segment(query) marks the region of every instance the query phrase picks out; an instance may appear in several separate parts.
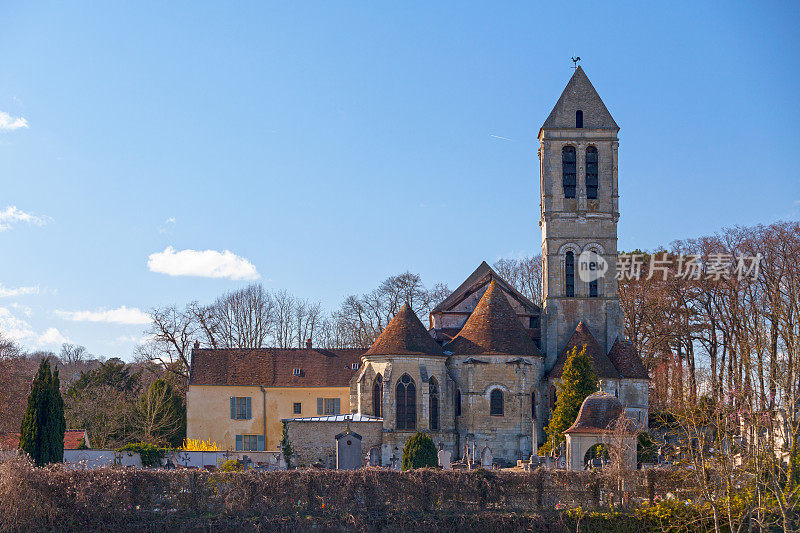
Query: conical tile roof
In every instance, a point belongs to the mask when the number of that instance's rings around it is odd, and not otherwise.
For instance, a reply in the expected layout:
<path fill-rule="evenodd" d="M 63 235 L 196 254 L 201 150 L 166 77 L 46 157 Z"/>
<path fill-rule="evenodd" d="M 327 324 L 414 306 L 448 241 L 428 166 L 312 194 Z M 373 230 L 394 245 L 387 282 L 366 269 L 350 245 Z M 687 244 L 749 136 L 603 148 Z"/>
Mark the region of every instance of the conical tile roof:
<path fill-rule="evenodd" d="M 542 129 L 576 128 L 576 110 L 583 110 L 583 127 L 589 129 L 606 129 L 619 130 L 618 126 L 595 89 L 589 80 L 582 68 L 578 66 L 553 109 L 543 125 Z"/>
<path fill-rule="evenodd" d="M 472 355 L 489 354 L 534 356 L 540 356 L 541 354 L 531 338 L 520 322 L 515 312 L 509 303 L 501 287 L 493 279 L 472 313 L 459 333 L 454 339 L 445 345 L 444 349 L 456 354 Z"/>
<path fill-rule="evenodd" d="M 588 328 L 583 322 L 579 322 L 569 341 L 561 352 L 554 366 L 549 374 L 549 378 L 559 378 L 563 372 L 563 370 L 567 357 L 574 347 L 578 347 L 579 351 L 583 346 L 586 346 L 586 353 L 598 378 L 610 378 L 617 379 L 621 377 L 619 372 L 609 358 L 604 352 L 597 341 Z"/>
<path fill-rule="evenodd" d="M 443 350 L 429 334 L 417 316 L 410 308 L 407 303 L 403 306 L 365 354 L 363 356 L 378 355 L 422 355 L 445 356 Z"/>

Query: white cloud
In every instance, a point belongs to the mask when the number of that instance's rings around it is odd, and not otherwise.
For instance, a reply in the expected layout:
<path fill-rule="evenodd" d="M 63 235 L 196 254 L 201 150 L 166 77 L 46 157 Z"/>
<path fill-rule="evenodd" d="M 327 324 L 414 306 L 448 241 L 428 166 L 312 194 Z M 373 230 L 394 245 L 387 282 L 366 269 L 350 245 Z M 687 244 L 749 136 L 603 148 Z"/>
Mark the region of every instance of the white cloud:
<path fill-rule="evenodd" d="M 29 128 L 27 120 L 23 117 L 13 117 L 9 114 L 0 110 L 0 131 L 13 131 L 22 128 Z"/>
<path fill-rule="evenodd" d="M 49 217 L 45 216 L 40 216 L 25 212 L 19 209 L 15 206 L 7 206 L 6 208 L 0 211 L 0 231 L 5 231 L 10 229 L 12 225 L 21 222 L 42 226 L 53 220 Z"/>
<path fill-rule="evenodd" d="M 0 307 L 0 330 L 4 337 L 17 341 L 21 341 L 34 336 L 34 332 L 29 324 L 25 321 L 14 316 L 8 308 Z"/>
<path fill-rule="evenodd" d="M 132 343 L 140 345 L 152 340 L 152 337 L 147 335 L 142 336 L 130 335 L 121 335 L 114 340 L 116 341 L 112 344 Z"/>
<path fill-rule="evenodd" d="M 162 226 L 158 228 L 158 232 L 164 234 L 171 233 L 170 229 L 176 224 L 176 218 L 174 217 L 167 218 Z"/>
<path fill-rule="evenodd" d="M 150 323 L 150 316 L 137 308 L 129 308 L 124 305 L 116 309 L 102 309 L 95 311 L 70 311 L 56 310 L 55 313 L 60 317 L 71 321 L 82 322 L 100 322 L 122 324 L 146 324 Z"/>
<path fill-rule="evenodd" d="M 27 306 L 14 302 L 10 304 L 11 307 L 23 313 L 26 317 L 30 318 L 32 316 L 33 312 L 31 307 Z"/>
<path fill-rule="evenodd" d="M 5 297 L 15 297 L 19 296 L 35 294 L 39 294 L 40 290 L 38 286 L 25 286 L 13 288 L 6 287 L 0 284 L 0 298 Z"/>
<path fill-rule="evenodd" d="M 37 342 L 40 346 L 53 345 L 60 345 L 69 342 L 69 339 L 60 333 L 58 329 L 54 327 L 49 327 L 43 334 L 38 337 Z"/>
<path fill-rule="evenodd" d="M 193 276 L 215 278 L 225 278 L 233 280 L 247 280 L 256 279 L 260 277 L 254 265 L 247 259 L 239 256 L 228 250 L 219 251 L 213 250 L 195 250 L 189 249 L 178 251 L 169 245 L 164 251 L 151 254 L 148 259 L 148 267 L 150 271 L 175 276 Z"/>

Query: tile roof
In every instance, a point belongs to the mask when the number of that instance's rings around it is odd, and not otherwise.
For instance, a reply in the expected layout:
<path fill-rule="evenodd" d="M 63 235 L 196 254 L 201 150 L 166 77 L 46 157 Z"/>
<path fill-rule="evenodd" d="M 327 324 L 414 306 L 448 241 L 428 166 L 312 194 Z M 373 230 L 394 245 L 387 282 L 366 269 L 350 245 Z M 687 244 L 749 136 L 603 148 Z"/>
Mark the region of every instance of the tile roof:
<path fill-rule="evenodd" d="M 537 356 L 541 354 L 528 333 L 520 322 L 518 316 L 509 303 L 503 289 L 496 280 L 492 280 L 487 289 L 458 335 L 450 342 L 445 345 L 444 349 L 456 354 L 467 354 L 472 355 L 491 354 Z"/>
<path fill-rule="evenodd" d="M 389 324 L 366 352 L 364 356 L 379 355 L 422 355 L 445 356 L 441 346 L 434 340 L 408 305 L 405 303 Z"/>
<path fill-rule="evenodd" d="M 614 430 L 614 424 L 624 412 L 621 402 L 614 396 L 602 391 L 598 391 L 588 396 L 581 405 L 578 416 L 571 427 L 564 431 L 564 433 L 587 433 L 608 432 Z"/>
<path fill-rule="evenodd" d="M 190 373 L 190 385 L 240 385 L 278 387 L 317 387 L 321 386 L 344 387 L 349 385 L 349 381 L 359 368 L 353 368 L 354 363 L 359 363 L 366 349 L 338 349 L 330 350 L 311 348 L 283 349 L 273 348 L 245 349 L 208 349 L 194 348 L 192 352 L 192 361 Z M 294 375 L 294 369 L 300 369 L 300 375 Z"/>
<path fill-rule="evenodd" d="M 578 66 L 541 129 L 575 128 L 576 113 L 579 109 L 583 111 L 584 121 L 584 128 L 590 128 L 619 130 L 618 126 L 583 70 L 582 67 Z"/>
<path fill-rule="evenodd" d="M 65 450 L 73 450 L 77 449 L 85 442 L 86 436 L 86 430 L 82 429 L 66 429 L 63 442 Z M 19 442 L 21 436 L 19 432 L 0 432 L 0 450 L 15 450 L 19 448 Z"/>
<path fill-rule="evenodd" d="M 640 357 L 632 343 L 617 338 L 614 343 L 608 355 L 609 358 L 623 378 L 645 379 L 649 379 L 649 374 Z"/>
<path fill-rule="evenodd" d="M 555 364 L 549 373 L 548 378 L 560 378 L 568 355 L 575 346 L 580 350 L 584 346 L 586 346 L 586 352 L 590 359 L 594 370 L 598 378 L 608 378 L 617 379 L 621 377 L 619 372 L 611 361 L 601 348 L 593 335 L 583 322 L 580 322 L 573 333 L 571 337 L 557 359 Z"/>
<path fill-rule="evenodd" d="M 431 311 L 432 314 L 444 311 L 450 308 L 467 296 L 490 281 L 496 281 L 501 284 L 502 288 L 516 299 L 527 309 L 531 312 L 536 313 L 540 312 L 540 308 L 528 299 L 509 283 L 500 276 L 484 261 L 483 261 L 469 277 L 444 300 Z"/>

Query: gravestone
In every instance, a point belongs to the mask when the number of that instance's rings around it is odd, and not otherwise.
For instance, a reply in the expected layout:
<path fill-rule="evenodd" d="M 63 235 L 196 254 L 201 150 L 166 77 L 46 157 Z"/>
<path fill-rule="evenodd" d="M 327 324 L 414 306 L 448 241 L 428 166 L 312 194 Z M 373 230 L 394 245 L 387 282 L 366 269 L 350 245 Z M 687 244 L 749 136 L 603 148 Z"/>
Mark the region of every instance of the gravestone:
<path fill-rule="evenodd" d="M 394 469 L 395 470 L 400 470 L 401 466 L 400 459 L 393 454 L 390 458 L 390 468 Z"/>
<path fill-rule="evenodd" d="M 451 452 L 443 449 L 438 451 L 438 463 L 440 467 L 444 470 L 452 470 L 451 461 Z"/>
<path fill-rule="evenodd" d="M 369 465 L 374 467 L 375 466 L 380 466 L 380 461 L 381 451 L 379 447 L 375 446 L 370 449 L 369 454 Z"/>
<path fill-rule="evenodd" d="M 488 446 L 485 446 L 481 454 L 481 465 L 483 468 L 492 469 L 493 458 L 492 454 Z"/>
<path fill-rule="evenodd" d="M 361 445 L 362 437 L 356 433 L 351 431 L 348 424 L 346 431 L 335 436 L 336 444 L 336 468 L 340 469 L 355 470 L 361 467 Z"/>

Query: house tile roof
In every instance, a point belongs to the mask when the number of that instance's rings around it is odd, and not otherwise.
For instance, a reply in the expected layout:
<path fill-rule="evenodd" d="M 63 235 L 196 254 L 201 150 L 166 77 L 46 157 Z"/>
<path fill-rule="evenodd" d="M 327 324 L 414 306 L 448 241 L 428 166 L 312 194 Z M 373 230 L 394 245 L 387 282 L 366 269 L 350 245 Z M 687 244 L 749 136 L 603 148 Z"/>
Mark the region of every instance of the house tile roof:
<path fill-rule="evenodd" d="M 598 378 L 604 378 L 619 379 L 621 375 L 609 358 L 602 350 L 597 341 L 588 328 L 583 322 L 580 322 L 573 333 L 571 337 L 557 359 L 555 364 L 549 373 L 549 378 L 559 378 L 563 372 L 564 365 L 569 354 L 575 346 L 580 350 L 584 346 L 586 346 L 586 352 L 590 359 L 594 370 Z"/>
<path fill-rule="evenodd" d="M 270 348 L 248 349 L 208 349 L 194 348 L 192 352 L 192 361 L 190 373 L 190 385 L 237 385 L 279 387 L 317 387 L 321 386 L 344 387 L 349 385 L 349 381 L 358 370 L 358 365 L 366 349 L 340 349 L 330 350 L 311 348 L 285 349 Z M 295 375 L 294 369 L 299 369 L 299 375 Z"/>
<path fill-rule="evenodd" d="M 364 356 L 379 355 L 420 355 L 445 356 L 441 347 L 430 335 L 416 315 L 405 303 L 389 324 L 366 352 Z"/>
<path fill-rule="evenodd" d="M 608 355 L 609 358 L 623 378 L 645 379 L 649 379 L 649 374 L 640 357 L 632 343 L 618 339 L 617 337 Z"/>
<path fill-rule="evenodd" d="M 624 408 L 618 398 L 602 391 L 598 391 L 588 396 L 583 402 L 580 408 L 578 416 L 572 426 L 563 433 L 589 433 L 608 432 L 613 430 L 615 424 L 624 411 Z"/>
<path fill-rule="evenodd" d="M 86 429 L 66 429 L 63 441 L 65 451 L 79 449 L 81 445 L 88 441 Z M 22 434 L 16 432 L 0 432 L 0 450 L 15 450 L 19 448 L 19 442 Z"/>
<path fill-rule="evenodd" d="M 471 355 L 490 354 L 536 356 L 542 355 L 527 332 L 520 322 L 517 315 L 509 303 L 503 290 L 496 281 L 492 280 L 478 304 L 455 339 L 445 345 L 444 349 L 456 354 L 466 354 Z"/>

